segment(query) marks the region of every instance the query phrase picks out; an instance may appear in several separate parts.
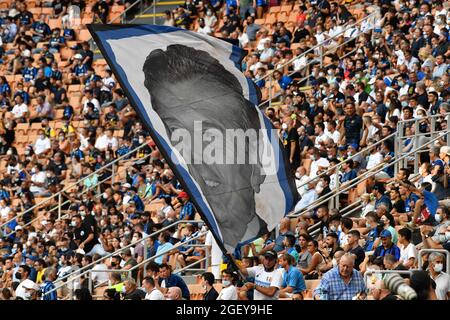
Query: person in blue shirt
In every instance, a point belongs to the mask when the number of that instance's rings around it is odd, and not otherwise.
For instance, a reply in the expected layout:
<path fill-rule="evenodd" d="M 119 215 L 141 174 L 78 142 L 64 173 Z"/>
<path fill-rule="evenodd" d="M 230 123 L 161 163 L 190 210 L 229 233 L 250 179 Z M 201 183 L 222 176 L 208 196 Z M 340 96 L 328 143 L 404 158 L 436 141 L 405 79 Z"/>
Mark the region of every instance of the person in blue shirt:
<path fill-rule="evenodd" d="M 37 69 L 35 68 L 31 65 L 32 61 L 32 58 L 26 58 L 24 61 L 24 66 L 22 70 L 22 74 L 24 82 L 29 82 L 32 80 L 34 80 L 37 74 Z"/>
<path fill-rule="evenodd" d="M 341 179 L 341 183 L 349 183 L 358 176 L 357 175 L 356 171 L 353 168 L 354 163 L 352 159 L 350 159 L 345 162 L 342 163 L 342 167 L 344 172 L 342 177 Z"/>
<path fill-rule="evenodd" d="M 394 255 L 397 260 L 400 260 L 400 248 L 395 245 L 392 241 L 392 235 L 390 231 L 388 230 L 383 230 L 380 234 L 381 241 L 381 245 L 376 248 L 374 252 L 374 256 L 377 257 L 383 257 L 388 254 Z"/>
<path fill-rule="evenodd" d="M 405 212 L 409 215 L 413 212 L 416 205 L 416 203 L 419 199 L 418 195 L 413 193 L 412 190 L 415 189 L 413 185 L 409 182 L 398 181 L 399 185 L 399 190 L 400 194 L 404 200 L 405 206 Z"/>
<path fill-rule="evenodd" d="M 58 300 L 57 297 L 57 291 L 49 292 L 56 288 L 53 282 L 54 281 L 55 281 L 57 277 L 56 269 L 52 267 L 47 267 L 44 272 L 43 279 L 44 281 L 41 287 L 42 293 L 43 295 L 42 300 Z"/>
<path fill-rule="evenodd" d="M 5 76 L 0 76 L 0 94 L 7 96 L 9 96 L 11 93 L 11 89 L 7 81 Z"/>
<path fill-rule="evenodd" d="M 295 260 L 291 255 L 286 253 L 282 256 L 280 265 L 284 269 L 283 273 L 282 284 L 279 297 L 282 298 L 291 298 L 291 297 L 295 300 L 303 300 L 303 293 L 306 289 L 305 281 L 302 273 L 296 266 Z"/>
<path fill-rule="evenodd" d="M 55 28 L 53 31 L 52 36 L 49 41 L 49 52 L 53 53 L 58 53 L 62 47 L 66 44 L 66 39 L 62 36 L 60 36 L 60 30 L 59 28 Z"/>
<path fill-rule="evenodd" d="M 39 21 L 37 21 L 33 22 L 32 27 L 32 31 L 33 35 L 32 38 L 35 43 L 45 40 L 51 33 L 51 30 L 49 26 L 45 23 L 44 19 L 44 15 L 42 15 Z"/>
<path fill-rule="evenodd" d="M 386 163 L 393 161 L 395 156 L 393 143 L 389 140 L 387 140 L 382 143 L 382 153 L 384 156 L 384 160 L 382 160 Z M 386 173 L 391 177 L 395 176 L 394 175 L 394 165 L 391 165 L 382 170 Z"/>
<path fill-rule="evenodd" d="M 376 183 L 374 187 L 372 189 L 372 193 L 375 198 L 375 209 L 377 209 L 380 204 L 384 203 L 387 207 L 389 213 L 392 209 L 392 203 L 388 195 L 385 195 L 385 188 L 383 183 Z"/>
<path fill-rule="evenodd" d="M 137 211 L 143 211 L 145 210 L 145 206 L 143 202 L 137 193 L 136 187 L 132 186 L 129 191 L 130 199 L 130 204 L 134 203 Z"/>
<path fill-rule="evenodd" d="M 435 225 L 435 216 L 439 203 L 437 198 L 435 194 L 431 192 L 432 186 L 429 182 L 425 182 L 421 184 L 420 190 L 413 186 L 409 185 L 404 186 L 407 188 L 414 194 L 418 196 L 419 199 L 415 202 L 412 218 L 412 221 L 409 222 L 407 226 L 412 228 L 416 227 L 416 224 Z"/>
<path fill-rule="evenodd" d="M 180 220 L 193 220 L 195 215 L 195 209 L 193 203 L 189 201 L 189 197 L 187 193 L 183 191 L 178 194 L 177 198 L 182 204 L 179 217 Z"/>
<path fill-rule="evenodd" d="M 280 86 L 285 91 L 292 82 L 294 80 L 288 76 L 282 74 L 280 71 L 276 70 L 273 74 L 274 77 L 278 82 Z"/>
<path fill-rule="evenodd" d="M 155 276 L 156 289 L 160 290 L 163 294 L 167 294 L 168 288 L 173 287 L 179 287 L 182 293 L 182 297 L 187 300 L 190 300 L 190 293 L 188 287 L 184 281 L 181 277 L 177 275 L 172 273 L 171 267 L 167 264 L 161 264 L 159 270 L 159 275 Z"/>
<path fill-rule="evenodd" d="M 366 241 L 364 246 L 364 250 L 367 251 L 372 251 L 375 240 L 377 239 L 379 235 L 379 231 L 380 227 L 378 225 L 379 219 L 375 212 L 368 212 L 366 216 L 366 228 L 370 230 L 366 236 Z"/>

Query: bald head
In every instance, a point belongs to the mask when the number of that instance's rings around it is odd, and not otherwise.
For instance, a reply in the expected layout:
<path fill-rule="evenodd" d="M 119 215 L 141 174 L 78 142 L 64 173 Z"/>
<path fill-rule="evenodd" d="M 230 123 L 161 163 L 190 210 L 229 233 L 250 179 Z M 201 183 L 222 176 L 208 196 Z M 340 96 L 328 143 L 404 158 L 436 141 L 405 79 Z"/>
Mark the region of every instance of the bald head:
<path fill-rule="evenodd" d="M 341 258 L 339 264 L 339 272 L 342 278 L 350 278 L 352 274 L 355 261 L 355 257 L 353 254 L 349 253 L 345 253 Z"/>
<path fill-rule="evenodd" d="M 170 300 L 181 300 L 182 295 L 182 291 L 181 290 L 179 287 L 170 287 L 167 292 L 166 294 L 166 298 Z"/>

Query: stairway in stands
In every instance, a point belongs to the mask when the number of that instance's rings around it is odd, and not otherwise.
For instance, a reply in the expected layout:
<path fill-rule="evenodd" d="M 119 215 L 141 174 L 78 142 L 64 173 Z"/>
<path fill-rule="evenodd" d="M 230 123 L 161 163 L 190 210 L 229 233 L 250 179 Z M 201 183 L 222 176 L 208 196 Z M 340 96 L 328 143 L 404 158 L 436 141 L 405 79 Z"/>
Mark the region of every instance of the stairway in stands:
<path fill-rule="evenodd" d="M 146 9 L 144 11 L 141 15 L 136 16 L 130 23 L 137 24 L 154 24 L 161 25 L 164 23 L 164 16 L 165 16 L 164 12 L 167 10 L 171 11 L 179 6 L 184 4 L 186 2 L 182 0 L 157 0 L 156 7 L 150 6 Z"/>

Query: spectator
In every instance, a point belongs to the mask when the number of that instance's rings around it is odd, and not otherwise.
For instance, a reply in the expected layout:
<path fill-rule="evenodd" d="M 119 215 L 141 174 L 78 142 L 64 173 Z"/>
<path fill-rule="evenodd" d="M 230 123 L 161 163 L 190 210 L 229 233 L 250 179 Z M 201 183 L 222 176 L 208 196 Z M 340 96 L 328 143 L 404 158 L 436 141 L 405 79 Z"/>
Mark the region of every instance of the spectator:
<path fill-rule="evenodd" d="M 384 256 L 387 254 L 392 254 L 398 261 L 400 257 L 400 250 L 392 241 L 392 235 L 390 231 L 388 230 L 384 230 L 380 233 L 381 245 L 375 249 L 374 254 L 375 257 Z"/>
<path fill-rule="evenodd" d="M 143 287 L 146 293 L 145 298 L 145 300 L 165 300 L 165 298 L 163 294 L 155 287 L 155 282 L 153 278 L 151 277 L 145 277 L 142 282 L 143 283 Z"/>
<path fill-rule="evenodd" d="M 217 298 L 217 300 L 236 300 L 238 299 L 237 290 L 235 286 L 235 274 L 232 272 L 228 270 L 223 270 L 222 273 L 222 283 L 223 287 L 219 294 Z"/>
<path fill-rule="evenodd" d="M 303 274 L 295 267 L 296 263 L 292 255 L 288 254 L 284 254 L 281 259 L 281 268 L 283 268 L 283 282 L 280 291 L 280 298 L 291 297 L 295 300 L 303 300 L 303 292 L 307 289 L 303 278 Z"/>
<path fill-rule="evenodd" d="M 182 278 L 176 274 L 172 274 L 172 271 L 170 266 L 166 264 L 160 264 L 159 275 L 156 276 L 155 279 L 156 288 L 166 295 L 166 299 L 169 288 L 173 287 L 177 287 L 181 289 L 183 299 L 190 300 L 190 295 L 189 290 L 186 284 Z"/>
<path fill-rule="evenodd" d="M 215 279 L 214 275 L 210 272 L 206 272 L 202 274 L 202 285 L 205 292 L 203 296 L 203 300 L 217 300 L 219 295 L 216 290 L 213 286 L 215 281 Z"/>

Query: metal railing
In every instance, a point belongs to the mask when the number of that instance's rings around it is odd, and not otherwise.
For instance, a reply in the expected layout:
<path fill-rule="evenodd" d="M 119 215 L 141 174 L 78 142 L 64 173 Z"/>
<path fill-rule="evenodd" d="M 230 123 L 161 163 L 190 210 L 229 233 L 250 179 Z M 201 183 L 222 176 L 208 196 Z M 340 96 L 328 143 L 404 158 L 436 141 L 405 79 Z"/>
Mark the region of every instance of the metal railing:
<path fill-rule="evenodd" d="M 148 142 L 146 142 L 141 145 L 130 151 L 126 154 L 121 156 L 83 178 L 80 179 L 76 182 L 49 197 L 46 198 L 42 201 L 34 205 L 30 208 L 1 224 L 0 225 L 0 231 L 9 223 L 22 216 L 27 213 L 32 212 L 52 200 L 57 199 L 58 203 L 57 207 L 53 208 L 52 210 L 58 209 L 58 220 L 60 220 L 62 211 L 61 206 L 71 201 L 69 200 L 64 203 L 62 201 L 63 194 L 78 186 L 86 180 L 96 175 L 100 175 L 104 170 L 111 168 L 111 176 L 101 181 L 94 185 L 95 188 L 107 180 L 111 179 L 114 184 L 116 171 L 115 169 L 118 162 L 122 160 L 127 160 L 126 158 L 130 156 L 148 145 Z M 143 159 L 142 157 L 137 159 L 129 159 L 132 160 L 138 161 Z M 37 217 L 31 221 L 36 221 Z M 149 157 L 147 154 L 144 158 Z M 24 227 L 29 225 L 28 222 Z M 84 191 L 92 190 L 92 188 Z"/>
<path fill-rule="evenodd" d="M 117 255 L 126 250 L 142 242 L 144 243 L 144 254 L 147 255 L 147 242 L 146 240 L 174 227 L 175 226 L 182 223 L 204 223 L 200 220 L 179 220 L 151 234 L 147 235 L 141 239 L 135 242 L 133 242 L 115 251 L 104 256 L 99 259 L 93 261 L 87 265 L 75 271 L 76 272 L 84 272 L 105 259 L 110 258 Z M 55 283 L 64 282 L 73 275 L 69 274 L 65 276 L 57 279 L 53 282 Z M 52 292 L 59 287 L 58 287 L 51 291 Z"/>
<path fill-rule="evenodd" d="M 330 44 L 331 41 L 340 37 L 341 37 L 350 29 L 357 26 L 370 19 L 375 19 L 378 14 L 379 16 L 379 10 L 375 10 L 372 13 L 364 17 L 353 24 L 348 24 L 345 29 L 335 35 L 326 39 L 320 43 L 307 50 L 301 54 L 293 58 L 279 66 L 271 72 L 258 79 L 258 81 L 263 80 L 269 79 L 269 98 L 258 105 L 259 109 L 263 107 L 267 104 L 271 105 L 273 99 L 281 95 L 279 91 L 274 97 L 272 94 L 273 84 L 274 79 L 273 78 L 273 73 L 279 69 L 283 69 L 288 66 L 289 66 L 296 61 L 306 56 L 311 53 L 320 52 L 319 57 L 315 57 L 299 70 L 296 70 L 288 75 L 299 72 L 306 69 L 309 65 L 319 62 L 322 69 L 323 65 L 324 56 L 328 53 L 324 51 L 324 47 Z M 357 38 L 363 32 L 358 32 L 355 36 L 351 37 L 344 42 L 333 47 L 334 51 L 338 49 Z M 304 81 L 307 77 L 301 80 Z"/>
<path fill-rule="evenodd" d="M 422 270 L 423 264 L 423 253 L 427 253 L 438 252 L 444 254 L 446 257 L 446 273 L 449 274 L 450 274 L 450 252 L 444 249 L 420 249 L 418 253 L 418 267 L 421 271 Z"/>
<path fill-rule="evenodd" d="M 115 270 L 114 269 L 108 270 L 92 270 L 91 267 L 96 264 L 96 262 L 102 261 L 107 258 L 117 254 L 118 251 L 120 252 L 129 248 L 134 245 L 138 244 L 148 238 L 164 231 L 176 224 L 182 223 L 186 223 L 186 221 L 179 221 L 169 226 L 158 231 L 150 235 L 149 235 L 133 244 L 130 244 L 125 247 L 118 250 L 96 261 L 89 264 L 82 268 L 74 271 L 78 274 L 74 275 L 70 274 L 62 278 L 56 280 L 55 283 L 60 281 L 67 280 L 57 286 L 46 294 L 51 293 L 67 285 L 67 282 L 74 282 L 84 276 L 93 272 L 115 272 L 128 273 L 127 278 L 131 278 L 131 273 L 142 266 L 145 268 L 147 263 L 154 260 L 159 257 L 169 254 L 174 250 L 182 246 L 199 247 L 205 247 L 205 244 L 189 244 L 191 241 L 196 240 L 204 236 L 205 236 L 206 232 L 199 232 L 199 234 L 182 242 L 176 243 L 170 250 L 162 252 L 151 257 L 145 259 L 139 263 L 129 269 Z M 89 285 L 92 292 L 92 278 L 90 278 L 90 283 Z M 146 245 L 144 251 L 146 254 Z M 197 260 L 195 264 L 199 263 Z M 188 221 L 191 223 L 194 221 Z"/>
<path fill-rule="evenodd" d="M 353 180 L 349 183 L 343 188 L 338 186 L 335 191 L 336 192 L 331 192 L 316 200 L 305 208 L 300 209 L 300 210 L 290 214 L 287 216 L 293 218 L 298 217 L 308 211 L 313 210 L 319 206 L 326 203 L 330 200 L 334 198 L 336 204 L 336 198 L 339 202 L 339 195 L 345 192 L 347 192 L 356 187 L 360 183 L 372 177 L 384 170 L 387 167 L 393 166 L 397 163 L 416 153 L 420 150 L 437 141 L 441 137 L 435 137 L 422 145 L 412 150 L 398 158 L 388 163 L 384 166 L 376 170 L 364 172 L 364 173 Z"/>
<path fill-rule="evenodd" d="M 420 141 L 419 138 L 434 138 L 438 136 L 442 137 L 443 135 L 447 135 L 447 145 L 450 146 L 450 113 L 431 115 L 423 118 L 415 118 L 406 120 L 398 121 L 397 128 L 398 136 L 395 142 L 396 157 L 405 153 L 401 150 L 404 148 L 404 144 L 405 140 L 410 138 L 413 140 L 412 142 L 416 146 L 421 142 L 423 142 L 423 140 Z M 442 119 L 447 122 L 447 130 L 436 130 L 437 126 L 438 119 Z M 420 132 L 420 124 L 425 121 L 430 125 L 430 131 L 426 132 Z M 414 126 L 414 135 L 405 135 L 404 131 L 407 126 Z M 414 159 L 414 173 L 417 173 L 419 157 L 415 156 Z M 399 164 L 395 168 L 396 173 L 399 170 L 398 166 L 401 165 L 405 166 L 407 163 Z"/>
<path fill-rule="evenodd" d="M 145 8 L 144 0 L 137 0 L 132 4 L 123 12 L 118 16 L 109 21 L 108 24 L 110 24 L 115 23 L 119 18 L 121 24 L 132 22 L 141 15 L 149 9 L 153 9 L 153 24 L 156 24 L 156 7 L 159 0 L 153 0 L 152 4 L 150 6 L 146 7 Z M 127 14 L 133 9 L 137 9 L 135 8 L 139 5 L 138 13 L 135 14 L 132 18 L 127 21 Z"/>

